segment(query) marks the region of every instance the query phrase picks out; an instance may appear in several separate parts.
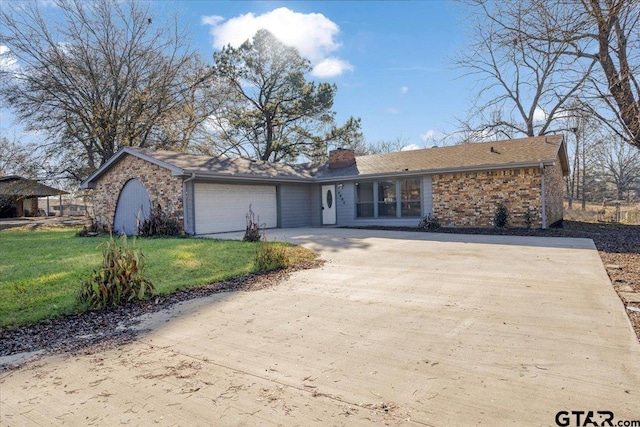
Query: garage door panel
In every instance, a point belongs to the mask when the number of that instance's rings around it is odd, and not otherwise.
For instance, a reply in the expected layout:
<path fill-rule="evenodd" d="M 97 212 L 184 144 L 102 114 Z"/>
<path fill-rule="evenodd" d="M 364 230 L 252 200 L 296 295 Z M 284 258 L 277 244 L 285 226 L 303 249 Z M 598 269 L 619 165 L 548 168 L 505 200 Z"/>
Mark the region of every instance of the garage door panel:
<path fill-rule="evenodd" d="M 277 213 L 276 190 L 275 186 L 196 183 L 194 188 L 195 220 L 195 234 L 202 234 L 244 230 L 246 226 L 246 216 L 249 210 L 249 205 L 259 219 L 260 224 L 267 228 L 277 227 Z"/>

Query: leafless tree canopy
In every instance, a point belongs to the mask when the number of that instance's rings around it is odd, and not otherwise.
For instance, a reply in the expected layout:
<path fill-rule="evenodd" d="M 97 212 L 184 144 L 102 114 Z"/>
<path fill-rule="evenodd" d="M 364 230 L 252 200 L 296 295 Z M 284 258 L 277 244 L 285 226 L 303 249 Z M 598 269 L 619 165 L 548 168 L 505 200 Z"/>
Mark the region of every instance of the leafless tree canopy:
<path fill-rule="evenodd" d="M 463 122 L 468 134 L 480 138 L 492 137 L 505 138 L 542 135 L 559 129 L 553 127 L 559 116 L 565 114 L 564 105 L 579 92 L 594 66 L 595 60 L 577 63 L 572 58 L 568 58 L 561 52 L 570 47 L 569 43 L 559 46 L 547 40 L 539 40 L 522 35 L 532 31 L 531 25 L 534 20 L 536 26 L 545 24 L 539 22 L 538 5 L 531 1 L 484 2 L 471 0 L 471 45 L 455 58 L 455 64 L 467 74 L 477 78 L 477 93 L 469 120 Z"/>
<path fill-rule="evenodd" d="M 604 173 L 604 175 L 610 177 L 611 181 L 616 187 L 618 200 L 626 199 L 625 193 L 633 189 L 640 189 L 640 151 L 631 146 L 620 139 L 609 140 L 605 141 L 595 147 L 598 151 L 597 159 L 598 165 Z"/>
<path fill-rule="evenodd" d="M 505 1 L 470 0 L 465 2 L 470 6 L 473 26 L 470 35 L 472 42 L 467 51 L 457 58 L 456 63 L 469 74 L 478 76 L 478 101 L 472 110 L 470 119 L 465 122 L 467 128 L 481 134 L 501 134 L 508 137 L 517 134 L 533 136 L 559 130 L 553 124 L 555 120 L 568 114 L 568 100 L 579 98 L 592 116 L 596 117 L 620 138 L 640 149 L 640 0 L 521 0 Z"/>
<path fill-rule="evenodd" d="M 28 129 L 46 133 L 66 172 L 81 180 L 123 146 L 146 147 L 152 145 L 183 148 L 191 133 L 206 116 L 198 102 L 197 90 L 207 79 L 206 70 L 198 64 L 194 55 L 183 46 L 184 37 L 179 32 L 175 21 L 164 22 L 154 16 L 149 3 L 113 0 L 56 0 L 55 14 L 49 17 L 40 2 L 13 2 L 3 4 L 1 15 L 0 44 L 8 47 L 2 62 L 2 96 Z"/>
<path fill-rule="evenodd" d="M 38 160 L 34 155 L 36 148 L 35 146 L 22 144 L 16 141 L 11 141 L 5 137 L 0 137 L 0 177 L 7 175 L 18 175 L 27 178 L 36 178 L 38 173 Z"/>
<path fill-rule="evenodd" d="M 391 140 L 383 140 L 366 144 L 360 144 L 354 148 L 356 155 L 368 155 L 386 153 L 396 152 L 400 151 L 411 144 L 410 140 L 401 136 Z"/>

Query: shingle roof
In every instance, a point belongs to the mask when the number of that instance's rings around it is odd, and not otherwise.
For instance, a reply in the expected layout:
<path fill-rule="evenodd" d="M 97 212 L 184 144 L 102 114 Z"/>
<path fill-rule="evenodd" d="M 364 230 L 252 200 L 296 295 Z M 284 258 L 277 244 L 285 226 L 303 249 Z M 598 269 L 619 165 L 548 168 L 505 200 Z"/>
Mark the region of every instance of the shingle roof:
<path fill-rule="evenodd" d="M 418 172 L 447 172 L 463 170 L 485 169 L 530 166 L 537 166 L 541 162 L 547 165 L 555 162 L 560 152 L 563 169 L 569 171 L 563 147 L 563 135 L 557 135 L 547 136 L 468 144 L 363 156 L 356 157 L 356 165 L 343 169 L 332 170 L 324 169 L 319 176 L 323 178 L 331 178 Z"/>
<path fill-rule="evenodd" d="M 36 182 L 38 181 L 28 179 L 14 175 L 10 175 L 12 176 L 0 177 L 0 195 L 4 196 L 19 197 L 43 197 L 64 194 L 69 194 L 65 191 L 61 190 Z"/>
<path fill-rule="evenodd" d="M 174 151 L 144 149 L 140 148 L 127 148 L 146 156 L 178 168 L 188 174 L 192 173 L 209 175 L 250 176 L 258 178 L 262 177 L 271 178 L 312 178 L 311 171 L 301 164 L 295 165 L 257 161 L 236 158 L 216 157 L 173 152 Z"/>
<path fill-rule="evenodd" d="M 315 162 L 300 164 L 287 164 L 222 157 L 215 157 L 162 150 L 156 150 L 128 147 L 121 150 L 82 183 L 83 189 L 87 187 L 110 168 L 112 164 L 125 154 L 132 154 L 172 170 L 175 175 L 189 175 L 194 174 L 201 177 L 212 176 L 224 178 L 308 181 L 312 180 L 351 179 L 381 175 L 467 171 L 485 169 L 502 169 L 512 167 L 537 167 L 542 163 L 547 166 L 556 162 L 559 156 L 564 173 L 568 173 L 568 164 L 562 135 L 546 136 L 450 146 L 356 157 L 356 164 L 342 169 L 329 169 L 328 162 Z"/>

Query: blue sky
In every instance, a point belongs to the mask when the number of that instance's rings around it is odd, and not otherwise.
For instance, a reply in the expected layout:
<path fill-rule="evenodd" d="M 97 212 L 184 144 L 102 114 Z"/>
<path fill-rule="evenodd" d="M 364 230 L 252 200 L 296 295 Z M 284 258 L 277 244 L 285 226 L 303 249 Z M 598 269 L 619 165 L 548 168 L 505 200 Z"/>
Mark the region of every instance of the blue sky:
<path fill-rule="evenodd" d="M 269 29 L 285 43 L 296 45 L 315 67 L 310 79 L 335 83 L 339 86 L 334 106 L 340 123 L 351 115 L 361 117 L 365 140 L 371 142 L 401 138 L 420 147 L 432 144 L 424 142 L 427 136 L 450 132 L 455 129 L 455 118 L 464 116 L 469 104 L 473 81 L 459 78 L 460 71 L 453 69 L 449 59 L 464 46 L 463 7 L 451 2 L 434 0 L 430 1 L 311 1 L 304 2 L 236 1 L 185 1 L 172 3 L 154 2 L 153 9 L 158 14 L 175 7 L 193 46 L 206 60 L 210 60 L 215 49 L 228 43 L 237 44 L 247 35 L 262 27 Z M 1 110 L 1 130 L 4 136 L 19 131 L 8 111 Z"/>

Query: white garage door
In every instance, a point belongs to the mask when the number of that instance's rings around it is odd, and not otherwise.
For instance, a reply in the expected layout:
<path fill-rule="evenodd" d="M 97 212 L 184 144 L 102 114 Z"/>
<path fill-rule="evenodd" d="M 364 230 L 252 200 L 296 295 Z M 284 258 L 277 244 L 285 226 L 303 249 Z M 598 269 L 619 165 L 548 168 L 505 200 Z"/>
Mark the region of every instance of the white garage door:
<path fill-rule="evenodd" d="M 196 183 L 194 187 L 195 221 L 195 234 L 203 234 L 245 230 L 246 224 L 246 218 L 250 204 L 252 210 L 259 219 L 260 224 L 267 228 L 277 227 L 277 213 L 276 186 L 248 185 L 239 185 Z"/>

